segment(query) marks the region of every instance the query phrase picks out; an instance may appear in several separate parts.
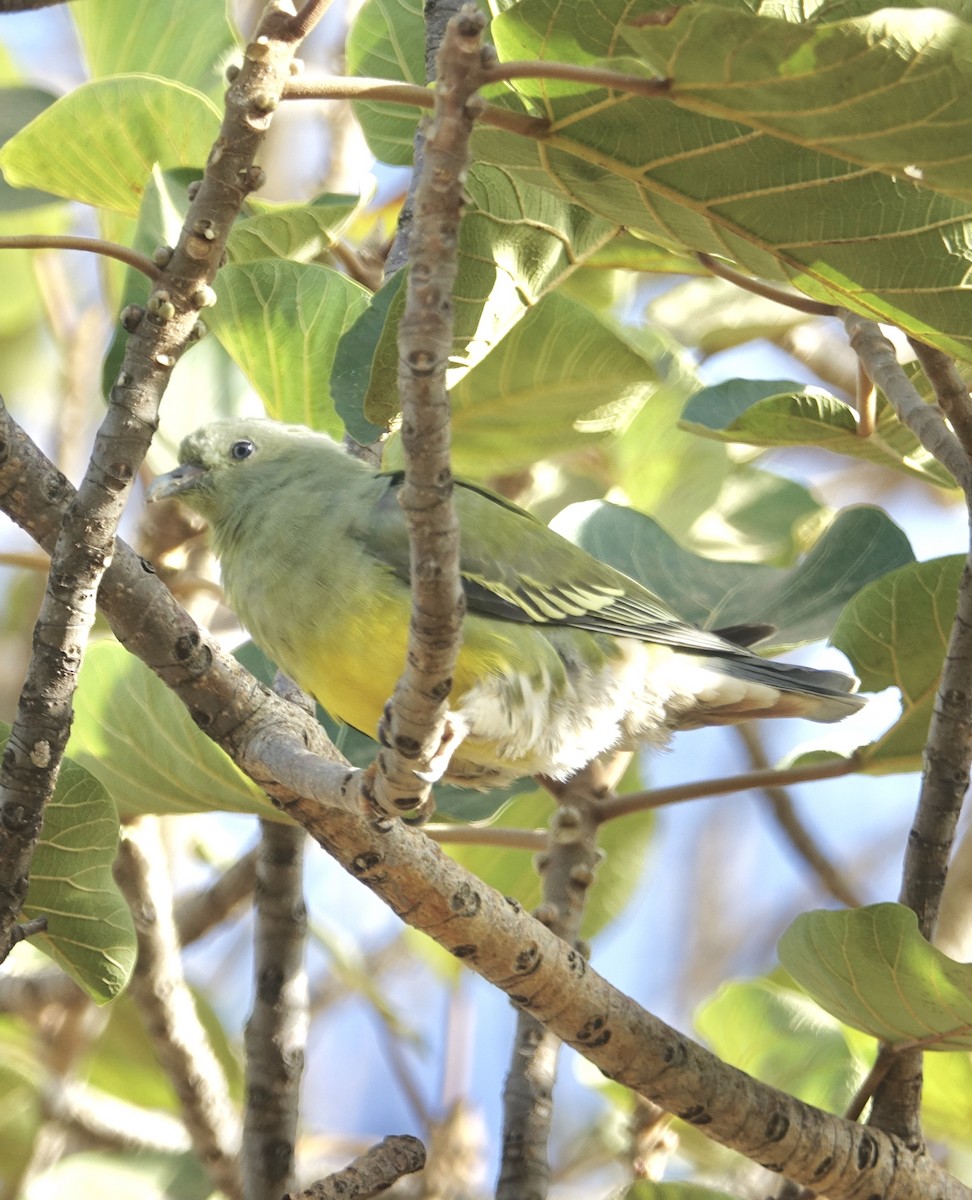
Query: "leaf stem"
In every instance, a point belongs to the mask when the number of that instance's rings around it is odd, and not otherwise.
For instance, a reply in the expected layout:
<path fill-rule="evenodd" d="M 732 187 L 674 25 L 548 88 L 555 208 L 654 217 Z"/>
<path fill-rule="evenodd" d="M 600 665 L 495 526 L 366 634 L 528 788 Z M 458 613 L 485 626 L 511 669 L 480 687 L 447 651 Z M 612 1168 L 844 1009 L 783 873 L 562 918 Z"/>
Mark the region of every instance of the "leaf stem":
<path fill-rule="evenodd" d="M 139 271 L 152 281 L 158 280 L 162 269 L 148 257 L 128 247 L 97 238 L 66 235 L 10 235 L 0 237 L 0 249 L 32 249 L 75 250 L 93 253 L 119 261 Z"/>
<path fill-rule="evenodd" d="M 695 258 L 713 274 L 734 284 L 742 289 L 790 308 L 810 315 L 827 316 L 837 316 L 837 307 L 833 305 L 811 299 L 745 275 L 737 271 L 722 260 L 703 252 L 698 252 Z"/>

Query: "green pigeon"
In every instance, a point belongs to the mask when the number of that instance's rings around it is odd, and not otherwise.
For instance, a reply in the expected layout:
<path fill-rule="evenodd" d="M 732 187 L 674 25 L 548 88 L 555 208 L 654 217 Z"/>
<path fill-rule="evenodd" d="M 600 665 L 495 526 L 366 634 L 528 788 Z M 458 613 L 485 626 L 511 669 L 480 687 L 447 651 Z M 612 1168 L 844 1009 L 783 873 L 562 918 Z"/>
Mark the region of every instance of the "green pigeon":
<path fill-rule="evenodd" d="M 461 575 L 467 602 L 463 641 L 450 695 L 450 740 L 438 758 L 434 776 L 459 785 L 489 789 L 532 774 L 563 780 L 608 749 L 665 745 L 674 731 L 759 717 L 798 716 L 821 722 L 837 721 L 864 705 L 851 676 L 769 661 L 747 648 L 765 626 L 710 632 L 683 621 L 645 587 L 570 543 L 521 508 L 475 484 L 457 481 L 454 498 L 461 529 Z M 278 666 L 335 717 L 373 736 L 405 662 L 410 610 L 408 538 L 398 496 L 404 474 L 378 471 L 349 455 L 327 435 L 267 420 L 239 419 L 206 424 L 181 442 L 179 467 L 153 482 L 149 500 L 177 497 L 209 521 L 227 599 L 255 641 Z"/>

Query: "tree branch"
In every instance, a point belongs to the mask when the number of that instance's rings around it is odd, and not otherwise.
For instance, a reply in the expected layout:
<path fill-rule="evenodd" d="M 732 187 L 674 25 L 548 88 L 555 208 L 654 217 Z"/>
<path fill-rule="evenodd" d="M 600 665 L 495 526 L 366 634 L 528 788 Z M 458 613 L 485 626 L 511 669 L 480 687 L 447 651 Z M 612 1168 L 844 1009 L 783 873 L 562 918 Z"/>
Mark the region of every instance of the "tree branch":
<path fill-rule="evenodd" d="M 753 294 L 773 301 L 789 308 L 812 315 L 835 316 L 838 311 L 835 305 L 817 301 L 740 273 L 721 260 L 707 253 L 697 252 L 696 259 L 713 274 Z"/>
<path fill-rule="evenodd" d="M 423 1169 L 425 1165 L 425 1150 L 419 1139 L 406 1135 L 388 1137 L 347 1166 L 299 1193 L 284 1197 L 284 1200 L 368 1200 L 386 1191 L 399 1179 Z"/>
<path fill-rule="evenodd" d="M 270 1200 L 295 1187 L 294 1168 L 300 1089 L 309 1019 L 308 986 L 303 962 L 307 923 L 303 894 L 304 830 L 278 821 L 262 820 L 257 869 L 254 951 L 255 1002 L 244 1032 L 246 1063 L 246 1099 L 244 1116 L 243 1165 L 245 1200 Z"/>
<path fill-rule="evenodd" d="M 233 1200 L 240 1200 L 243 1194 L 238 1164 L 239 1131 L 222 1068 L 213 1052 L 182 972 L 180 950 L 172 914 L 172 900 L 167 863 L 155 818 L 143 818 L 125 829 L 116 863 L 116 880 L 132 911 L 138 942 L 138 958 L 130 987 L 160 1061 L 174 1086 L 196 1155 L 215 1186 Z"/>
<path fill-rule="evenodd" d="M 959 486 L 968 493 L 972 485 L 972 467 L 957 438 L 948 427 L 937 409 L 924 403 L 898 362 L 893 346 L 875 322 L 845 309 L 839 309 L 838 313 L 847 331 L 850 343 L 873 381 L 882 390 L 894 409 L 898 419 L 912 431 L 923 447 L 950 471 Z"/>
<path fill-rule="evenodd" d="M 972 459 L 972 405 L 970 401 L 969 388 L 959 372 L 954 360 L 940 350 L 914 338 L 908 339 L 927 378 L 934 390 L 938 403 L 960 442 L 968 458 Z"/>
<path fill-rule="evenodd" d="M 183 699 L 197 723 L 259 784 L 354 876 L 396 911 L 506 993 L 611 1077 L 695 1124 L 703 1134 L 836 1200 L 879 1194 L 885 1200 L 971 1200 L 972 1192 L 926 1155 L 911 1152 L 902 1142 L 878 1129 L 863 1128 L 800 1102 L 733 1069 L 644 1010 L 592 971 L 580 956 L 538 923 L 444 855 L 429 839 L 389 817 L 365 817 L 357 805 L 357 773 L 336 762 L 336 753 L 319 726 L 257 683 L 196 626 L 155 577 L 123 543 L 117 541 L 114 559 L 102 582 L 98 600 L 117 637 Z M 0 406 L 0 506 L 44 545 L 50 544 L 71 489 Z"/>
<path fill-rule="evenodd" d="M 85 477 L 67 509 L 52 555 L 48 585 L 35 628 L 33 651 L 14 723 L 0 769 L 0 962 L 9 953 L 11 933 L 26 892 L 30 862 L 46 804 L 53 793 L 70 728 L 77 674 L 95 611 L 96 591 L 112 553 L 118 521 L 158 420 L 159 403 L 171 371 L 191 341 L 200 309 L 216 299 L 211 284 L 223 254 L 229 230 L 247 195 L 260 185 L 264 174 L 253 162 L 280 96 L 297 43 L 288 39 L 288 16 L 283 0 L 270 0 L 255 40 L 247 47 L 243 66 L 227 93 L 224 120 L 177 245 L 157 279 L 145 310 L 128 315 L 129 340 Z"/>
<path fill-rule="evenodd" d="M 605 798 L 600 805 L 600 818 L 602 822 L 639 812 L 650 811 L 676 803 L 697 799 L 774 786 L 781 787 L 796 783 L 838 778 L 854 773 L 860 765 L 852 754 L 850 757 L 784 769 L 757 770 L 727 777 L 695 782 Z"/>
<path fill-rule="evenodd" d="M 32 249 L 73 250 L 93 253 L 119 261 L 139 271 L 149 279 L 155 281 L 161 276 L 161 268 L 151 259 L 132 248 L 100 239 L 68 235 L 0 235 L 0 250 Z"/>
<path fill-rule="evenodd" d="M 470 5 L 449 22 L 439 53 L 435 116 L 426 130 L 425 156 L 416 196 L 414 221 L 410 241 L 406 307 L 399 326 L 399 390 L 403 414 L 402 437 L 406 471 L 400 499 L 409 533 L 412 608 L 406 665 L 381 728 L 382 745 L 374 778 L 374 798 L 385 811 L 421 813 L 427 806 L 432 784 L 464 732 L 449 723 L 447 703 L 461 642 L 461 626 L 465 603 L 459 571 L 459 527 L 453 504 L 450 459 L 450 407 L 444 379 L 452 346 L 452 291 L 457 269 L 459 225 L 473 120 L 469 105 L 482 77 L 482 33 L 486 17 Z"/>
<path fill-rule="evenodd" d="M 921 934 L 933 940 L 951 849 L 972 765 L 972 546 L 971 542 L 957 598 L 957 606 L 924 752 L 924 767 L 917 809 L 907 844 L 899 901 L 916 911 Z M 893 348 L 874 323 L 845 311 L 841 314 L 852 344 L 870 375 L 892 402 L 900 420 L 912 430 L 926 448 L 950 471 L 964 491 L 972 523 L 972 465 L 958 437 L 946 425 L 939 410 L 923 403 L 898 363 Z M 897 1133 L 909 1147 L 918 1150 L 923 1144 L 920 1121 L 922 1078 L 920 1050 L 897 1053 L 885 1078 L 876 1088 L 869 1120 L 871 1125 Z M 968 390 L 937 353 L 926 347 L 921 355 L 944 408 L 953 408 L 964 438 L 970 431 Z"/>
<path fill-rule="evenodd" d="M 552 1098 L 561 1041 L 528 1012 L 518 1013 L 510 1066 L 503 1091 L 503 1115 L 502 1155 L 495 1200 L 521 1200 L 524 1196 L 540 1200 L 548 1194 L 550 1178 L 548 1147 L 552 1114 Z M 546 851 L 537 858 L 543 886 L 541 904 L 533 915 L 580 954 L 585 953 L 578 944 L 584 904 L 597 864 L 597 802 L 619 776 L 615 771 L 609 775 L 603 762 L 595 760 L 563 785 L 547 784 L 558 804 L 551 818 Z"/>
<path fill-rule="evenodd" d="M 424 109 L 433 109 L 435 105 L 435 92 L 418 85 L 365 77 L 334 76 L 325 78 L 289 81 L 282 98 L 286 100 L 310 100 L 353 99 L 397 102 Z M 477 122 L 526 136 L 541 139 L 549 132 L 550 124 L 547 119 L 486 103 L 477 112 Z"/>

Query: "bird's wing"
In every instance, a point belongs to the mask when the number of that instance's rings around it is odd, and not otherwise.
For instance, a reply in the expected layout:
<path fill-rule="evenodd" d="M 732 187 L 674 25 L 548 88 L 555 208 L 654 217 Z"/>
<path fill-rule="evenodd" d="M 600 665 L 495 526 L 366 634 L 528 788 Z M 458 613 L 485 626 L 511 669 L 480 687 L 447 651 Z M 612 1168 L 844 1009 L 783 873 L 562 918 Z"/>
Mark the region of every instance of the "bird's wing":
<path fill-rule="evenodd" d="M 457 483 L 455 501 L 461 528 L 461 573 L 469 610 L 509 621 L 576 628 L 670 645 L 681 649 L 717 655 L 746 653 L 724 638 L 683 622 L 647 589 L 561 537 L 524 510 L 488 490 L 469 483 Z M 368 550 L 405 582 L 409 581 L 408 540 L 397 494 L 404 478 L 401 472 L 385 474 L 386 487 L 378 503 L 356 523 L 352 533 Z"/>

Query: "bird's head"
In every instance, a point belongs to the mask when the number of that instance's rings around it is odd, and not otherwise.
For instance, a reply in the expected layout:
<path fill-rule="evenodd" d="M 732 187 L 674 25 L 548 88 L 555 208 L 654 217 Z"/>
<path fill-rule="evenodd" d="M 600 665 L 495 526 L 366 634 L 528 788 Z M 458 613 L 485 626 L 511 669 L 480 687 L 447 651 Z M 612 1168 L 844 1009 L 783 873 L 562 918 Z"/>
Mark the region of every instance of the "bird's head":
<path fill-rule="evenodd" d="M 333 452 L 337 462 L 346 457 L 329 437 L 300 426 L 291 426 L 264 419 L 227 419 L 202 426 L 184 439 L 179 448 L 179 466 L 156 479 L 147 490 L 146 501 L 151 502 L 175 497 L 214 522 L 230 514 L 245 496 L 272 485 L 281 471 L 298 469 L 300 455 L 310 450 L 319 454 Z"/>

